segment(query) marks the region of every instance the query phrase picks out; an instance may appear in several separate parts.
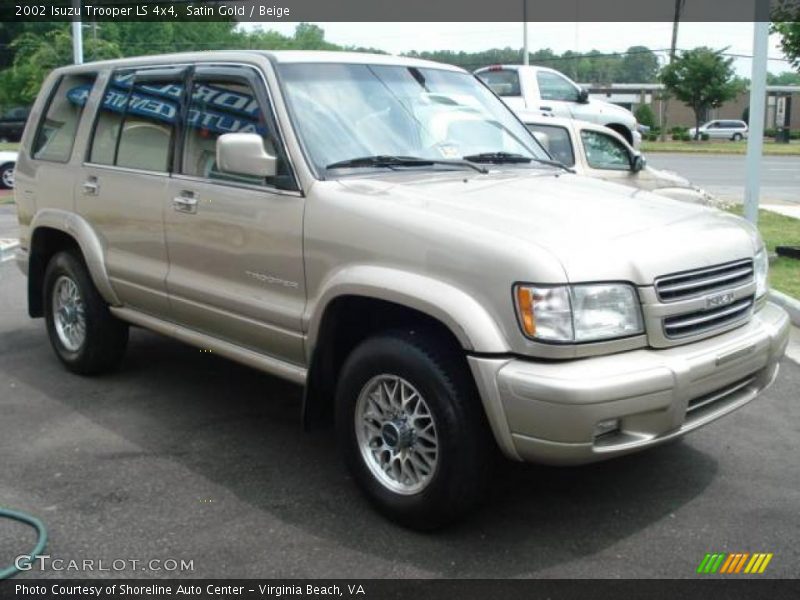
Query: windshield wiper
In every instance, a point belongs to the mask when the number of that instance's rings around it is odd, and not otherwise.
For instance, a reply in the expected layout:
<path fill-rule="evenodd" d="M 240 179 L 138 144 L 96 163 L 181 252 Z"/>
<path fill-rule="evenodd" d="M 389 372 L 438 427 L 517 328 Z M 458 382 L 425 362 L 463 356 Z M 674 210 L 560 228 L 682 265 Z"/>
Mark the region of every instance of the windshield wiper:
<path fill-rule="evenodd" d="M 520 154 L 504 152 L 486 152 L 472 155 L 464 156 L 463 160 L 479 163 L 504 164 L 526 164 L 534 162 L 563 169 L 568 172 L 575 173 L 575 171 L 562 163 L 554 160 L 531 157 L 527 157 Z"/>
<path fill-rule="evenodd" d="M 466 160 L 451 160 L 408 156 L 386 155 L 374 155 L 349 159 L 332 163 L 326 166 L 326 169 L 351 168 L 386 167 L 386 168 L 397 167 L 431 166 L 437 164 L 470 168 L 481 173 L 487 173 L 486 169 Z"/>

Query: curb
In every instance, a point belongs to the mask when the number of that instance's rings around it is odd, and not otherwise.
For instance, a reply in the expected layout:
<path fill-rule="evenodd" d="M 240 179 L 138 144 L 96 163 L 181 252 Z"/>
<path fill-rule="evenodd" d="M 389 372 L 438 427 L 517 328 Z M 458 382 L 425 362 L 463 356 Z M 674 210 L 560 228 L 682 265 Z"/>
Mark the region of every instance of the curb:
<path fill-rule="evenodd" d="M 793 325 L 800 327 L 800 301 L 797 300 L 783 293 L 776 290 L 770 290 L 768 295 L 770 300 L 784 308 L 788 313 L 791 321 Z"/>

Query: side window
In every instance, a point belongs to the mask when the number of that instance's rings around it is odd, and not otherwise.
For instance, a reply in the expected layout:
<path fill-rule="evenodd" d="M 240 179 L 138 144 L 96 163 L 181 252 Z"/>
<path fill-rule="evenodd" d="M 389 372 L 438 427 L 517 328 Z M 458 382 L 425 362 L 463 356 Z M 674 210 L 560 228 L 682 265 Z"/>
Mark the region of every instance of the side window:
<path fill-rule="evenodd" d="M 494 93 L 501 97 L 508 96 L 521 96 L 521 90 L 518 72 L 516 70 L 502 69 L 495 70 L 483 71 L 477 75 Z"/>
<path fill-rule="evenodd" d="M 544 134 L 547 140 L 545 146 L 551 156 L 555 159 L 567 166 L 574 166 L 575 162 L 572 144 L 568 131 L 564 128 L 559 126 L 535 124 L 528 124 L 527 127 L 533 132 Z"/>
<path fill-rule="evenodd" d="M 579 90 L 574 84 L 559 74 L 546 71 L 537 71 L 536 75 L 541 98 L 545 100 L 567 101 L 576 102 L 578 99 Z"/>
<path fill-rule="evenodd" d="M 627 148 L 619 141 L 612 137 L 602 133 L 590 130 L 581 130 L 581 136 L 588 164 L 591 168 L 609 170 L 630 170 L 631 166 L 630 161 L 630 156 Z"/>
<path fill-rule="evenodd" d="M 276 141 L 270 130 L 264 110 L 246 78 L 242 77 L 241 81 L 227 77 L 217 80 L 204 78 L 194 82 L 188 107 L 181 170 L 182 174 L 209 179 L 285 188 L 289 178 L 286 161 L 281 158 Z M 278 157 L 277 176 L 268 179 L 222 172 L 216 162 L 216 144 L 219 137 L 225 133 L 257 133 L 262 136 L 264 148 L 267 153 Z"/>
<path fill-rule="evenodd" d="M 89 157 L 90 162 L 158 172 L 169 172 L 171 155 L 184 92 L 183 80 L 177 77 L 172 81 L 148 81 L 146 73 L 137 77 L 132 73 L 115 73 L 110 81 L 99 109 Z"/>
<path fill-rule="evenodd" d="M 38 127 L 31 154 L 34 159 L 58 162 L 67 162 L 71 155 L 79 123 L 87 100 L 96 79 L 96 74 L 82 74 L 80 75 L 68 75 L 61 78 L 47 108 L 45 115 Z"/>

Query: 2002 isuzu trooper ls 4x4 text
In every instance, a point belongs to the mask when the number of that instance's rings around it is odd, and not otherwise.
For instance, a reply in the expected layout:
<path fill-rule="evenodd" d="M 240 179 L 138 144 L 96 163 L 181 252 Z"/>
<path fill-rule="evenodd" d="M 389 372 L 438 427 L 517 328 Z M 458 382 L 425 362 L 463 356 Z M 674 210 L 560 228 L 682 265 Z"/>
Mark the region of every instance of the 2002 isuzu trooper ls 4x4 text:
<path fill-rule="evenodd" d="M 552 160 L 512 112 L 474 76 L 454 67 L 405 58 L 342 53 L 229 51 L 137 58 L 57 69 L 47 80 L 32 111 L 17 164 L 15 192 L 22 234 L 19 264 L 28 277 L 30 316 L 44 316 L 54 351 L 69 370 L 83 374 L 103 372 L 120 362 L 133 323 L 305 385 L 304 419 L 334 418 L 342 452 L 359 485 L 382 511 L 406 525 L 428 529 L 458 517 L 475 505 L 487 487 L 495 448 L 511 459 L 560 464 L 586 463 L 644 449 L 695 429 L 750 402 L 774 380 L 788 337 L 788 316 L 767 300 L 767 255 L 756 229 L 736 216 L 572 174 Z"/>

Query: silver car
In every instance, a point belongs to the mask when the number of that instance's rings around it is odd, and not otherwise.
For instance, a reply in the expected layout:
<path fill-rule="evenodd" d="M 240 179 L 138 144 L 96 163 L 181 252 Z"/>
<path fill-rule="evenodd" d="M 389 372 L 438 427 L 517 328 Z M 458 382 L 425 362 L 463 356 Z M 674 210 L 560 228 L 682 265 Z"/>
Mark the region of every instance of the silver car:
<path fill-rule="evenodd" d="M 340 450 L 357 483 L 379 510 L 405 525 L 423 529 L 441 526 L 474 508 L 490 487 L 495 456 L 560 465 L 588 463 L 643 450 L 697 429 L 755 400 L 774 380 L 788 339 L 788 315 L 767 299 L 767 253 L 754 227 L 730 214 L 571 173 L 552 159 L 506 105 L 469 73 L 454 67 L 410 58 L 352 53 L 229 51 L 132 58 L 56 69 L 44 83 L 23 137 L 16 172 L 15 194 L 21 232 L 19 266 L 28 278 L 28 313 L 44 319 L 54 354 L 72 372 L 90 376 L 121 366 L 131 324 L 144 327 L 304 386 L 303 419 L 308 423 L 334 421 Z M 680 472 L 662 475 L 679 482 Z"/>
<path fill-rule="evenodd" d="M 698 132 L 702 135 L 705 134 L 711 139 L 722 139 L 734 141 L 739 141 L 748 137 L 748 125 L 744 121 L 738 120 L 712 120 L 700 126 L 699 129 L 695 127 L 689 129 L 688 132 L 693 138 Z"/>

